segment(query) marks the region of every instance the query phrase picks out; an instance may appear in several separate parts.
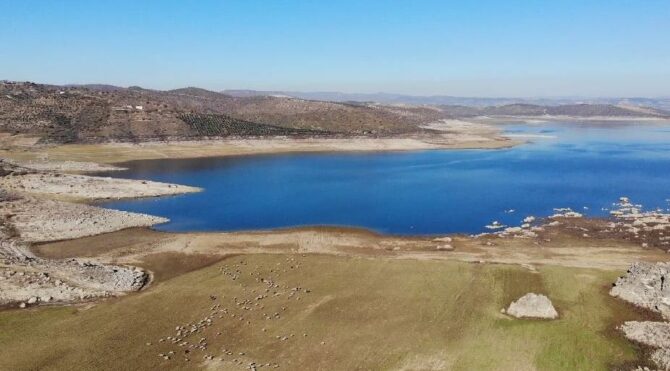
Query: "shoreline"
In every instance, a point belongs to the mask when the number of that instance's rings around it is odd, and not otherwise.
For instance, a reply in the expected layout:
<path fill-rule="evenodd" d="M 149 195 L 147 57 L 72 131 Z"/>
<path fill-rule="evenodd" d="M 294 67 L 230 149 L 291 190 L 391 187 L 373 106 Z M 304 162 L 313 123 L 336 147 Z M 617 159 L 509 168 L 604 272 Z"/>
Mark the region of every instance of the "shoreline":
<path fill-rule="evenodd" d="M 484 135 L 465 133 L 443 134 L 386 138 L 353 137 L 349 138 L 306 138 L 302 139 L 277 137 L 273 138 L 188 140 L 183 141 L 131 143 L 75 144 L 35 147 L 31 146 L 17 146 L 0 150 L 0 157 L 23 163 L 34 161 L 71 161 L 102 164 L 101 165 L 117 164 L 137 160 L 198 158 L 249 155 L 262 155 L 296 153 L 361 152 L 395 152 L 425 150 L 494 149 L 508 148 L 524 143 L 524 141 L 511 139 L 503 135 L 501 130 L 496 130 L 494 134 L 488 132 Z"/>
<path fill-rule="evenodd" d="M 650 117 L 584 117 L 562 116 L 479 116 L 469 118 L 440 120 L 422 125 L 423 129 L 432 130 L 432 135 L 428 133 L 375 138 L 360 136 L 333 138 L 310 137 L 306 138 L 276 137 L 220 138 L 150 141 L 140 143 L 114 142 L 83 144 L 38 145 L 36 137 L 0 133 L 0 157 L 30 167 L 76 173 L 89 173 L 117 170 L 109 166 L 137 160 L 177 159 L 300 153 L 379 152 L 397 152 L 427 150 L 502 149 L 511 148 L 528 142 L 531 137 L 508 135 L 503 128 L 507 124 L 523 122 L 529 125 L 565 121 L 588 122 L 619 122 L 653 124 L 670 124 L 670 119 Z M 60 165 L 48 165 L 53 161 L 59 161 Z M 79 166 L 71 162 L 86 163 Z"/>
<path fill-rule="evenodd" d="M 78 255 L 108 264 L 143 265 L 146 260 L 158 254 L 171 253 L 183 256 L 202 255 L 225 257 L 230 255 L 303 253 L 338 256 L 420 260 L 444 260 L 483 264 L 558 266 L 575 268 L 623 271 L 634 261 L 658 262 L 667 259 L 667 253 L 657 249 L 645 249 L 634 243 L 616 238 L 594 238 L 587 242 L 579 235 L 571 235 L 569 227 L 547 228 L 546 236 L 552 236 L 551 240 L 537 244 L 539 239 L 490 236 L 475 237 L 459 234 L 448 234 L 437 236 L 395 236 L 376 233 L 367 229 L 340 227 L 295 227 L 278 230 L 268 230 L 225 232 L 167 232 L 154 230 L 149 227 L 139 227 L 67 240 L 42 242 L 32 245 L 31 251 L 41 257 L 51 259 L 68 259 Z M 92 250 L 92 245 L 101 246 Z"/>
<path fill-rule="evenodd" d="M 670 117 L 626 116 L 571 116 L 567 115 L 563 116 L 553 115 L 530 116 L 518 115 L 513 116 L 499 115 L 494 116 L 480 116 L 469 118 L 471 120 L 480 123 L 489 123 L 493 125 L 502 124 L 506 122 L 514 123 L 521 121 L 530 124 L 535 124 L 547 122 L 561 122 L 565 121 L 588 122 L 619 122 L 642 123 L 670 123 Z"/>

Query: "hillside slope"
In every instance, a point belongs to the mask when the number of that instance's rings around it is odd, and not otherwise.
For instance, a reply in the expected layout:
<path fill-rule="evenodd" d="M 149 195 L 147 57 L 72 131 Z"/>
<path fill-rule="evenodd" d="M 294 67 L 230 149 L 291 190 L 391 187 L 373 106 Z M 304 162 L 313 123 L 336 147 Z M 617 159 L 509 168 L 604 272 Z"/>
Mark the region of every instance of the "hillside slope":
<path fill-rule="evenodd" d="M 280 96 L 234 96 L 192 87 L 166 91 L 149 90 L 138 87 L 123 88 L 107 85 L 58 86 L 20 82 L 0 82 L 0 132 L 27 134 L 40 136 L 42 142 L 63 143 L 77 143 L 119 141 L 124 142 L 143 142 L 157 140 L 198 139 L 215 137 L 322 136 L 348 137 L 361 135 L 375 137 L 394 136 L 423 132 L 425 124 L 446 118 L 464 118 L 480 116 L 566 116 L 590 118 L 595 117 L 670 117 L 668 112 L 646 107 L 599 104 L 575 104 L 555 106 L 545 106 L 530 104 L 513 104 L 489 107 L 385 105 L 376 103 L 319 101 Z"/>
<path fill-rule="evenodd" d="M 140 141 L 174 139 L 194 139 L 212 136 L 261 136 L 292 135 L 302 136 L 325 135 L 394 135 L 420 131 L 418 125 L 441 118 L 441 113 L 436 109 L 413 107 L 404 108 L 373 105 L 311 101 L 282 97 L 258 97 L 240 98 L 196 88 L 187 88 L 168 91 L 147 90 L 138 87 L 122 88 L 100 85 L 60 87 L 30 83 L 1 82 L 0 87 L 0 131 L 40 135 L 43 141 L 63 143 L 114 141 Z M 196 122 L 192 117 L 198 117 L 200 121 Z"/>

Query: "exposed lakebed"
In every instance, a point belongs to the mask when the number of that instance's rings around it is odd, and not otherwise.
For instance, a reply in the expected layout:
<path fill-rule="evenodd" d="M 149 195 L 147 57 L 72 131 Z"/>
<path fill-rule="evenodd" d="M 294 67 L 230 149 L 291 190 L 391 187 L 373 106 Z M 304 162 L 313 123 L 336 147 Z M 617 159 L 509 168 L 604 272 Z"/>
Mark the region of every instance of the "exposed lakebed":
<path fill-rule="evenodd" d="M 478 233 L 486 230 L 484 226 L 496 220 L 509 225 L 518 225 L 526 215 L 546 216 L 554 213 L 553 209 L 568 207 L 585 215 L 605 216 L 620 196 L 627 196 L 649 208 L 667 208 L 670 195 L 670 126 L 650 123 L 599 122 L 582 123 L 552 122 L 554 123 L 506 125 L 504 130 L 512 136 L 526 136 L 531 142 L 514 148 L 498 150 L 437 150 L 414 152 L 336 153 L 263 155 L 233 157 L 136 161 L 125 164 L 130 170 L 104 174 L 109 176 L 152 180 L 203 187 L 204 192 L 170 197 L 107 202 L 105 206 L 122 210 L 140 212 L 170 218 L 170 222 L 155 227 L 167 231 L 223 231 L 264 229 L 310 225 L 356 226 L 392 234 Z"/>

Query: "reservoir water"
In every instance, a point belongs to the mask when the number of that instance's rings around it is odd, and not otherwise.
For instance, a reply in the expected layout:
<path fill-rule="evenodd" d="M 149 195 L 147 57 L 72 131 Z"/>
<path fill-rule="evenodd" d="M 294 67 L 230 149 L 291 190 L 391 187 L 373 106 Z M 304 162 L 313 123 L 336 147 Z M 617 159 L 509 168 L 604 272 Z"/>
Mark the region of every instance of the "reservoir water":
<path fill-rule="evenodd" d="M 556 208 L 569 207 L 586 215 L 603 216 L 620 196 L 626 196 L 648 208 L 667 208 L 670 195 L 670 126 L 647 123 L 601 122 L 584 124 L 555 122 L 529 125 L 508 124 L 504 128 L 510 136 L 527 136 L 531 142 L 510 149 L 494 150 L 436 150 L 415 152 L 294 154 L 246 156 L 219 158 L 136 161 L 125 164 L 130 170 L 103 175 L 126 178 L 147 179 L 203 187 L 205 192 L 171 197 L 105 202 L 106 207 L 168 217 L 171 221 L 155 228 L 168 231 L 219 231 L 252 230 L 311 225 L 355 226 L 392 234 L 424 235 L 450 233 L 477 233 L 487 230 L 483 227 L 494 220 L 517 226 L 526 215 L 547 216 Z"/>

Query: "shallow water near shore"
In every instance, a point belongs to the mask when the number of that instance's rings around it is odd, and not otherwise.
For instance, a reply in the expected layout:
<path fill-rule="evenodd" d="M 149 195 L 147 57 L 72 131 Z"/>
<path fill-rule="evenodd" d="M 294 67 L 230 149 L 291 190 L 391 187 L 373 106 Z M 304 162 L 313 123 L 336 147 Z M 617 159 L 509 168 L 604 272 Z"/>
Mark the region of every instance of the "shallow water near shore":
<path fill-rule="evenodd" d="M 414 152 L 285 154 L 211 158 L 136 161 L 125 164 L 130 170 L 103 174 L 108 176 L 161 181 L 203 187 L 205 192 L 162 198 L 115 201 L 102 204 L 107 207 L 167 217 L 172 221 L 155 228 L 167 231 L 219 231 L 252 230 L 311 225 L 329 225 L 362 227 L 384 233 L 404 235 L 427 235 L 451 233 L 477 233 L 486 231 L 484 226 L 495 220 L 508 225 L 518 225 L 525 216 L 549 216 L 558 208 L 569 207 L 585 215 L 607 216 L 609 207 L 623 195 L 648 208 L 668 208 L 670 195 L 670 124 L 611 122 L 572 123 L 554 122 L 537 124 L 511 124 L 503 126 L 510 136 L 526 137 L 531 142 L 510 149 L 494 150 L 438 150 Z"/>

